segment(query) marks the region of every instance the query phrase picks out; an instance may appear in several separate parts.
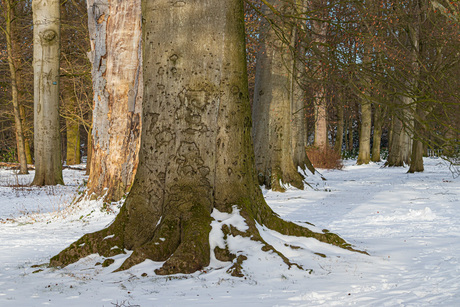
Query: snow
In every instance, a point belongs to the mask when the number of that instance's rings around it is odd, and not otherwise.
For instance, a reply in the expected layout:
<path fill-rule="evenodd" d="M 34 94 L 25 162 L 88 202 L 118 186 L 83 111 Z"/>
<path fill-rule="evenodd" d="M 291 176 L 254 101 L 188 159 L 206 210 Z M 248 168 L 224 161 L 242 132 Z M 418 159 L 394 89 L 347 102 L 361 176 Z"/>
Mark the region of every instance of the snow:
<path fill-rule="evenodd" d="M 448 165 L 440 159 L 425 159 L 425 173 L 407 174 L 407 168 L 383 168 L 381 163 L 357 166 L 355 161 L 346 161 L 343 171 L 321 171 L 328 181 L 317 180 L 313 175 L 306 179 L 315 189 L 307 188 L 304 192 L 290 187 L 284 194 L 263 190 L 268 203 L 280 216 L 318 232 L 325 229 L 338 234 L 357 248 L 368 252 L 370 256 L 345 250 L 307 238 L 285 236 L 258 225 L 263 238 L 292 261 L 302 266 L 303 270 L 288 267 L 279 256 L 272 252 L 262 252 L 260 243 L 237 236 L 229 236 L 224 240 L 220 227 L 226 223 L 243 230 L 247 226 L 236 208 L 231 214 L 214 211 L 210 241 L 214 247 L 226 244 L 248 258 L 243 264 L 244 278 L 231 277 L 226 271 L 232 264 L 213 260 L 208 268 L 190 275 L 156 276 L 153 271 L 162 263 L 146 261 L 124 272 L 112 273 L 130 253 L 113 257 L 115 263 L 108 267 L 94 264 L 105 261 L 103 257 L 92 255 L 63 269 L 56 269 L 38 265 L 47 263 L 49 259 L 85 233 L 96 231 L 111 223 L 122 204 L 106 205 L 99 201 L 84 201 L 71 205 L 73 199 L 81 194 L 85 178 L 83 170 L 64 169 L 65 186 L 39 188 L 26 186 L 33 178 L 33 174 L 17 176 L 12 170 L 0 169 L 0 306 L 173 306 L 180 304 L 189 306 L 457 306 L 460 298 L 460 179 L 453 176 Z"/>

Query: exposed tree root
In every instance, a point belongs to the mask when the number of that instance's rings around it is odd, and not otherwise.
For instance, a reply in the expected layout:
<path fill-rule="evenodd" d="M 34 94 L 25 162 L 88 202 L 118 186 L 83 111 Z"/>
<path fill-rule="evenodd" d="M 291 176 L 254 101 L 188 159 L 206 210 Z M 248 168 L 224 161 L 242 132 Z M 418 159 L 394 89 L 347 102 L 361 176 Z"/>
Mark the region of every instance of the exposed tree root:
<path fill-rule="evenodd" d="M 147 240 L 133 244 L 125 235 L 131 231 L 126 228 L 129 218 L 124 206 L 112 225 L 105 229 L 91 234 L 87 234 L 50 260 L 50 265 L 63 267 L 91 254 L 97 253 L 105 257 L 111 257 L 121 253 L 125 253 L 125 249 L 134 251 L 116 271 L 125 270 L 148 259 L 155 261 L 164 261 L 163 266 L 154 272 L 159 275 L 166 275 L 180 273 L 188 274 L 203 269 L 209 265 L 211 249 L 209 239 L 211 228 L 212 217 L 204 206 L 189 204 L 180 210 L 176 210 L 161 218 Z M 317 233 L 294 223 L 283 220 L 278 216 L 265 204 L 259 206 L 249 202 L 241 202 L 239 206 L 234 206 L 245 221 L 247 228 L 243 231 L 232 225 L 224 224 L 221 228 L 225 240 L 230 236 L 242 236 L 261 243 L 263 251 L 273 253 L 279 256 L 289 268 L 294 266 L 303 269 L 299 264 L 293 263 L 280 252 L 263 240 L 257 227 L 257 223 L 285 235 L 304 237 L 311 237 L 323 242 L 335 245 L 342 248 L 368 254 L 354 249 L 337 235 L 324 230 L 323 233 Z M 243 277 L 242 264 L 248 255 L 238 252 L 230 251 L 226 245 L 225 248 L 217 247 L 212 251 L 218 260 L 233 263 L 227 272 L 233 276 Z"/>

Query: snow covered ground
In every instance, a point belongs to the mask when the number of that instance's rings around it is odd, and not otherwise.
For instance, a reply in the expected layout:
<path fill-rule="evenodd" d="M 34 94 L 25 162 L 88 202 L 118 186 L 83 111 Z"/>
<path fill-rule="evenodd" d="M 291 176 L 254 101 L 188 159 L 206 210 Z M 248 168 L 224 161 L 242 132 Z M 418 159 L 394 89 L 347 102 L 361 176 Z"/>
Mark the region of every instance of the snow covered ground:
<path fill-rule="evenodd" d="M 207 270 L 190 275 L 179 275 L 167 277 L 154 276 L 153 270 L 162 264 L 148 261 L 123 272 L 111 273 L 125 259 L 126 255 L 114 257 L 116 263 L 106 268 L 94 265 L 104 259 L 95 254 L 63 269 L 51 269 L 33 266 L 47 263 L 50 258 L 85 233 L 99 230 L 111 222 L 117 211 L 117 205 L 110 206 L 115 212 L 107 212 L 103 203 L 94 201 L 68 205 L 83 187 L 84 171 L 65 169 L 64 175 L 67 186 L 37 188 L 19 185 L 31 182 L 33 175 L 17 176 L 10 170 L 0 170 L 0 306 L 177 306 L 328 306 L 460 306 L 460 178 L 455 178 L 441 159 L 425 159 L 425 173 L 407 174 L 405 168 L 381 168 L 381 164 L 356 166 L 354 161 L 346 161 L 343 171 L 321 171 L 328 180 L 324 182 L 310 179 L 317 190 L 302 190 L 290 189 L 285 193 L 264 192 L 267 202 L 283 218 L 297 222 L 310 222 L 320 229 L 326 228 L 340 235 L 357 248 L 367 251 L 370 256 L 343 250 L 305 238 L 288 237 L 260 228 L 264 238 L 292 260 L 313 271 L 290 269 L 276 255 L 260 252 L 260 245 L 235 238 L 235 243 L 252 255 L 244 264 L 245 278 L 235 278 L 230 276 L 213 261 Z M 238 221 L 238 216 L 214 212 L 221 219 Z M 288 248 L 285 244 L 302 247 L 298 249 Z M 314 253 L 324 253 L 326 258 Z"/>

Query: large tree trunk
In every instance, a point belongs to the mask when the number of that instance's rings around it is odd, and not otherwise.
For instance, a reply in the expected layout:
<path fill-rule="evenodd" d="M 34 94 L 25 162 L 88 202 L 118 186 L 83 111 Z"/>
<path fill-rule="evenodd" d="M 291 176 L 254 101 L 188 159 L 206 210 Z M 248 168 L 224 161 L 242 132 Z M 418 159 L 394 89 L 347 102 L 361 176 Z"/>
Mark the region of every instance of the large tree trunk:
<path fill-rule="evenodd" d="M 283 221 L 271 211 L 264 201 L 254 170 L 254 156 L 251 138 L 251 117 L 248 91 L 244 35 L 243 1 L 237 0 L 220 1 L 204 0 L 172 3 L 166 0 L 158 1 L 143 1 L 143 30 L 144 78 L 143 123 L 139 166 L 133 186 L 116 220 L 106 229 L 83 237 L 51 260 L 51 265 L 65 265 L 96 252 L 107 257 L 122 253 L 126 249 L 135 250 L 119 269 L 124 269 L 148 259 L 165 262 L 156 274 L 192 273 L 208 265 L 211 257 L 228 262 L 229 273 L 241 277 L 241 262 L 248 256 L 247 252 L 229 247 L 226 241 L 239 234 L 261 243 L 265 250 L 275 250 L 264 242 L 256 228 L 256 222 L 285 234 L 312 236 L 320 240 L 345 247 L 345 242 L 335 235 L 328 233 L 314 233 L 295 224 Z M 224 242 L 211 246 L 209 240 L 213 213 L 224 212 L 238 214 L 245 219 L 247 227 L 228 224 L 217 230 L 225 233 Z M 288 265 L 292 264 L 282 255 Z"/>
<path fill-rule="evenodd" d="M 290 42 L 280 38 L 268 20 L 263 20 L 260 32 L 260 47 L 257 57 L 255 92 L 253 106 L 254 136 L 256 167 L 259 178 L 259 183 L 275 191 L 285 191 L 284 184 L 289 184 L 303 190 L 303 179 L 294 164 L 291 142 L 291 95 L 293 72 L 292 73 L 293 54 L 289 47 Z M 292 27 L 275 18 L 275 14 L 265 5 L 263 9 L 266 17 L 277 22 L 282 30 L 291 35 Z M 280 1 L 274 0 L 269 2 L 276 7 L 280 7 Z"/>
<path fill-rule="evenodd" d="M 63 184 L 59 119 L 59 70 L 60 48 L 60 5 L 58 0 L 32 0 L 34 31 L 34 138 L 35 175 L 32 185 L 50 185 Z"/>
<path fill-rule="evenodd" d="M 140 141 L 142 89 L 141 24 L 141 9 L 140 0 L 128 1 L 88 0 L 88 15 L 91 44 L 91 54 L 94 100 L 92 133 L 93 143 L 92 159 L 90 161 L 90 176 L 87 188 L 87 193 L 100 197 L 104 196 L 107 201 L 118 201 L 131 187 L 138 164 L 138 154 Z"/>
<path fill-rule="evenodd" d="M 26 153 L 25 140 L 21 118 L 18 90 L 18 75 L 17 75 L 13 49 L 13 31 L 15 15 L 13 4 L 11 0 L 6 0 L 4 3 L 4 11 L 5 23 L 6 25 L 4 30 L 6 37 L 8 60 L 11 80 L 13 113 L 15 122 L 17 150 L 20 165 L 19 174 L 28 174 Z"/>

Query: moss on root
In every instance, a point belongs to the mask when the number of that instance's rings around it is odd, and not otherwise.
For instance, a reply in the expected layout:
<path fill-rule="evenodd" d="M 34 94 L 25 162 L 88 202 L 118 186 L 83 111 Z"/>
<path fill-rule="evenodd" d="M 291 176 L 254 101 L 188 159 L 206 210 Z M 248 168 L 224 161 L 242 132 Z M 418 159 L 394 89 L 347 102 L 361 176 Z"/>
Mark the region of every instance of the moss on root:
<path fill-rule="evenodd" d="M 148 240 L 141 244 L 126 246 L 125 241 L 127 224 L 131 222 L 124 206 L 114 222 L 109 227 L 98 232 L 85 235 L 50 260 L 50 266 L 61 267 L 65 266 L 91 254 L 97 253 L 107 258 L 123 253 L 126 248 L 134 251 L 116 271 L 125 270 L 147 259 L 155 261 L 164 261 L 163 266 L 154 272 L 159 275 L 166 275 L 180 273 L 188 274 L 203 269 L 210 264 L 210 248 L 209 237 L 212 219 L 209 211 L 206 206 L 195 203 L 187 203 L 163 216 Z M 289 268 L 293 266 L 303 269 L 299 264 L 293 263 L 280 252 L 263 240 L 257 227 L 257 223 L 285 235 L 314 238 L 322 242 L 332 244 L 348 250 L 366 253 L 355 249 L 338 236 L 325 230 L 321 233 L 317 233 L 294 223 L 283 220 L 268 207 L 260 194 L 259 202 L 248 199 L 241 200 L 237 206 L 248 227 L 244 232 L 231 225 L 223 225 L 224 241 L 230 236 L 242 236 L 261 243 L 263 251 L 273 253 L 279 256 Z M 242 263 L 247 259 L 247 255 L 230 251 L 228 247 L 222 248 L 216 247 L 213 252 L 218 260 L 233 263 L 231 267 L 227 272 L 233 276 L 243 277 Z M 104 262 L 108 266 L 114 262 Z M 136 234 L 130 233 L 131 237 Z"/>

